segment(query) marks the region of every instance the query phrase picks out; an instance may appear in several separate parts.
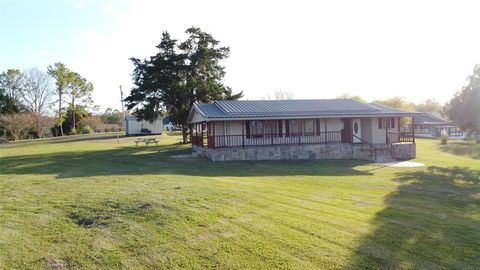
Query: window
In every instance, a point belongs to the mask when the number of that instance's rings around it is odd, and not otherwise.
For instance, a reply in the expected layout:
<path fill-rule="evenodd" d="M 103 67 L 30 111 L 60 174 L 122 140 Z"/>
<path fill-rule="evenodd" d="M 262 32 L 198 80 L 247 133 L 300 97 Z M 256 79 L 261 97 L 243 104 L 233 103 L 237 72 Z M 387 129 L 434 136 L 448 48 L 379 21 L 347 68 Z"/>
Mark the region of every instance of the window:
<path fill-rule="evenodd" d="M 279 137 L 283 137 L 283 131 L 282 120 L 278 120 L 277 123 L 278 129 L 278 133 Z"/>
<path fill-rule="evenodd" d="M 274 120 L 270 121 L 265 121 L 265 135 L 268 137 L 276 136 L 277 130 L 276 123 L 278 123 Z"/>
<path fill-rule="evenodd" d="M 393 116 L 390 120 L 390 126 L 391 128 L 395 128 L 395 119 Z"/>
<path fill-rule="evenodd" d="M 314 123 L 315 123 L 313 119 L 309 119 L 304 121 L 304 135 L 313 136 L 314 134 L 315 129 L 314 128 Z"/>
<path fill-rule="evenodd" d="M 250 121 L 248 120 L 245 121 L 246 137 L 249 138 L 250 138 L 250 133 L 251 135 L 250 128 Z"/>
<path fill-rule="evenodd" d="M 383 128 L 382 121 L 383 123 L 382 119 L 383 120 L 382 118 L 378 118 L 378 128 L 381 129 Z"/>
<path fill-rule="evenodd" d="M 300 136 L 302 131 L 302 120 L 291 120 L 291 132 L 293 135 Z"/>
<path fill-rule="evenodd" d="M 259 138 L 263 137 L 264 133 L 264 125 L 263 121 L 259 120 L 253 120 L 255 121 L 250 121 L 250 128 L 251 136 L 255 138 Z"/>
<path fill-rule="evenodd" d="M 320 119 L 315 119 L 316 125 L 315 124 L 316 128 L 316 133 L 318 137 L 320 134 Z"/>
<path fill-rule="evenodd" d="M 285 120 L 285 129 L 286 137 L 289 137 L 290 135 L 290 120 Z"/>

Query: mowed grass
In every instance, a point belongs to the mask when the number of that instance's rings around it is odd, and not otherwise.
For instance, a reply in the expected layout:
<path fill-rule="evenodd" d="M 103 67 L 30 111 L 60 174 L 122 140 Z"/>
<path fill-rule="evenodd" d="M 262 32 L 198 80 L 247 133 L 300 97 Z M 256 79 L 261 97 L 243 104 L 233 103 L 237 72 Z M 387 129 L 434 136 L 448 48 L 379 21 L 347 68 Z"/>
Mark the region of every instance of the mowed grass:
<path fill-rule="evenodd" d="M 231 269 L 419 269 L 480 269 L 480 161 L 470 154 L 464 156 L 443 147 L 435 140 L 418 140 L 416 161 L 427 164 L 422 168 L 392 168 L 360 161 L 303 161 L 214 163 L 205 159 L 180 156 L 191 152 L 190 146 L 174 144 L 180 140 L 179 136 L 161 135 L 161 146 L 135 146 L 133 138 L 102 138 L 87 140 L 44 141 L 35 143 L 15 143 L 0 147 L 0 269 L 36 269 L 40 268 L 97 269 L 127 268 L 144 269 L 208 268 Z"/>

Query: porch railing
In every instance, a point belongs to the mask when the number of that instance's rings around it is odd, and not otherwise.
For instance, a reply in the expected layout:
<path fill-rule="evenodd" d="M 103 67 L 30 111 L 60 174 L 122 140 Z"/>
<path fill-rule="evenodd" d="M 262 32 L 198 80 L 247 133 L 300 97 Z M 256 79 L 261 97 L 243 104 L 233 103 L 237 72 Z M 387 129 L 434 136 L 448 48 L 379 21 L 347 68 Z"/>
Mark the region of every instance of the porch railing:
<path fill-rule="evenodd" d="M 355 135 L 352 136 L 357 139 L 361 142 L 362 151 L 363 150 L 363 146 L 366 145 L 369 147 L 370 155 L 370 157 L 374 158 L 375 162 L 377 159 L 377 153 L 378 149 L 375 146 L 361 138 Z"/>
<path fill-rule="evenodd" d="M 401 132 L 397 133 L 393 132 L 389 132 L 387 136 L 387 137 L 390 142 L 390 143 L 405 142 L 415 142 L 415 140 L 414 136 L 412 132 Z M 388 142 L 387 143 L 388 145 Z"/>
<path fill-rule="evenodd" d="M 252 136 L 242 135 L 204 135 L 203 139 L 199 136 L 192 136 L 192 144 L 196 146 L 206 146 L 210 148 L 237 147 L 256 146 L 287 145 L 300 144 L 321 144 L 326 143 L 341 142 L 341 131 L 331 131 L 327 132 L 292 133 L 274 134 L 250 135 Z"/>
<path fill-rule="evenodd" d="M 386 142 L 387 149 L 392 158 L 395 159 L 395 148 L 392 142 L 389 138 L 390 137 L 387 137 Z"/>

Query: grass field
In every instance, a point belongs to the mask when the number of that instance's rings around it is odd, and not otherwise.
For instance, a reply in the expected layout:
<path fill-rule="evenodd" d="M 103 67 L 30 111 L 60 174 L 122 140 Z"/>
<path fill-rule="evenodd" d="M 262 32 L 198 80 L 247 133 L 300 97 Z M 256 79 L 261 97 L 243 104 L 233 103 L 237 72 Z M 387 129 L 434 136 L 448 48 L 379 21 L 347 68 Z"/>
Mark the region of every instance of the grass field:
<path fill-rule="evenodd" d="M 480 148 L 460 142 L 441 147 L 436 140 L 418 140 L 417 161 L 427 164 L 425 168 L 393 168 L 357 161 L 235 162 L 215 163 L 202 159 L 174 157 L 191 152 L 189 146 L 174 144 L 180 140 L 178 136 L 162 135 L 161 146 L 134 146 L 134 138 L 94 137 L 23 143 L 13 143 L 0 147 L 0 269 L 76 268 L 89 269 L 135 268 L 166 269 L 184 268 L 201 269 L 209 268 L 232 269 L 361 269 L 365 268 L 396 269 L 480 269 L 480 153 Z"/>

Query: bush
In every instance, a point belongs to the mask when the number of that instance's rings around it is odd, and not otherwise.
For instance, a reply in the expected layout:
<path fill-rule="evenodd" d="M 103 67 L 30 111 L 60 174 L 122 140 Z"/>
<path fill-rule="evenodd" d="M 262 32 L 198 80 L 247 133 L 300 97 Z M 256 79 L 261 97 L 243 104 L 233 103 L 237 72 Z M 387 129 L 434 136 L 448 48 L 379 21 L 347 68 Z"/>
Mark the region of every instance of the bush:
<path fill-rule="evenodd" d="M 447 134 L 443 134 L 440 136 L 440 140 L 442 145 L 446 145 L 448 142 L 449 136 Z"/>
<path fill-rule="evenodd" d="M 82 119 L 79 123 L 79 127 L 83 129 L 83 128 L 87 126 L 91 128 L 93 130 L 98 130 L 103 124 L 100 118 L 96 116 L 87 116 L 83 118 Z"/>
<path fill-rule="evenodd" d="M 84 126 L 83 126 L 80 132 L 82 133 L 80 134 L 90 134 L 94 133 L 94 131 L 90 126 L 86 125 Z"/>

